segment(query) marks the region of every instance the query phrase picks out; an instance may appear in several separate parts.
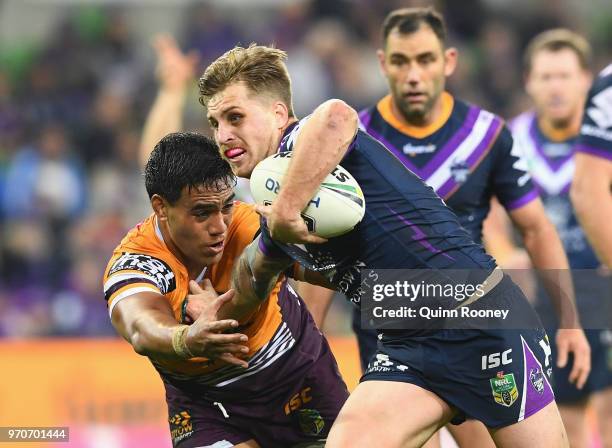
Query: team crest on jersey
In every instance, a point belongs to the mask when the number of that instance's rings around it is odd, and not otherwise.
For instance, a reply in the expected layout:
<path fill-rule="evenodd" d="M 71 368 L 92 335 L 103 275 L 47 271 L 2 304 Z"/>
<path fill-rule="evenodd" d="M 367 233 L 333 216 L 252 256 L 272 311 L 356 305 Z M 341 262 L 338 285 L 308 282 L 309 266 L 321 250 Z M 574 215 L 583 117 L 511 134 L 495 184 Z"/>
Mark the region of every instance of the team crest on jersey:
<path fill-rule="evenodd" d="M 324 427 L 325 423 L 319 411 L 314 409 L 300 409 L 298 412 L 298 421 L 300 428 L 304 434 L 313 436 L 320 434 Z"/>
<path fill-rule="evenodd" d="M 509 407 L 516 402 L 519 394 L 518 391 L 513 373 L 505 374 L 503 372 L 498 372 L 495 378 L 490 379 L 490 383 L 493 397 L 495 402 L 503 406 Z"/>
<path fill-rule="evenodd" d="M 543 394 L 544 390 L 544 380 L 542 371 L 537 367 L 530 370 L 529 378 L 532 386 L 539 394 Z"/>
<path fill-rule="evenodd" d="M 189 410 L 183 410 L 169 417 L 170 428 L 171 436 L 173 441 L 173 445 L 175 445 L 181 441 L 189 437 L 194 434 L 193 423 Z"/>
<path fill-rule="evenodd" d="M 465 161 L 456 161 L 450 166 L 451 173 L 455 182 L 460 183 L 464 183 L 467 179 L 470 171 L 469 167 Z"/>
<path fill-rule="evenodd" d="M 145 254 L 123 253 L 113 264 L 110 269 L 108 275 L 109 277 L 120 271 L 133 270 L 140 271 L 153 278 L 157 286 L 163 294 L 173 291 L 176 287 L 176 281 L 175 276 L 169 265 L 162 260 Z"/>

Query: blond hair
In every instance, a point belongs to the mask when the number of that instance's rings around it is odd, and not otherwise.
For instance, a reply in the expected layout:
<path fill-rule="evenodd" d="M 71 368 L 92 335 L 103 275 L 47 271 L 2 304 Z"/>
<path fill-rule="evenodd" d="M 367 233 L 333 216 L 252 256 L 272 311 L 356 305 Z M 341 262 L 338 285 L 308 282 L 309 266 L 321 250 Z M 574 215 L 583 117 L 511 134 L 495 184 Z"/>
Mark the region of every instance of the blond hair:
<path fill-rule="evenodd" d="M 531 40 L 526 49 L 524 59 L 524 65 L 527 73 L 531 72 L 533 59 L 536 54 L 541 51 L 545 51 L 556 52 L 564 49 L 568 49 L 574 52 L 578 58 L 581 68 L 588 71 L 591 60 L 591 47 L 587 40 L 582 36 L 568 29 L 559 28 L 546 31 L 539 34 Z"/>
<path fill-rule="evenodd" d="M 286 52 L 276 48 L 253 44 L 246 48 L 237 46 L 222 55 L 206 68 L 198 83 L 200 94 L 200 103 L 206 106 L 210 98 L 232 84 L 238 82 L 244 82 L 249 90 L 258 94 L 262 93 L 271 94 L 275 99 L 279 99 L 284 102 L 288 109 L 290 117 L 294 117 L 291 94 L 291 81 L 285 63 L 287 56 Z"/>

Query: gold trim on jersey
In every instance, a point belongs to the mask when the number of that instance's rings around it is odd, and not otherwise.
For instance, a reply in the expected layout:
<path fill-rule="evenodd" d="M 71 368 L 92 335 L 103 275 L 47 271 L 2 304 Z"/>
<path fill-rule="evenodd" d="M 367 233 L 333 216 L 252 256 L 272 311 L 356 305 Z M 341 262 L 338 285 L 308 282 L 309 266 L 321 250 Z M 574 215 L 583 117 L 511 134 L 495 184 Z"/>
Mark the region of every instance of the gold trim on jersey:
<path fill-rule="evenodd" d="M 450 93 L 443 91 L 440 98 L 442 105 L 441 113 L 437 120 L 428 125 L 422 127 L 410 125 L 406 123 L 395 115 L 393 112 L 391 95 L 387 95 L 378 102 L 376 107 L 381 116 L 386 122 L 397 130 L 413 138 L 424 138 L 432 134 L 441 128 L 448 120 L 454 107 L 454 99 Z"/>

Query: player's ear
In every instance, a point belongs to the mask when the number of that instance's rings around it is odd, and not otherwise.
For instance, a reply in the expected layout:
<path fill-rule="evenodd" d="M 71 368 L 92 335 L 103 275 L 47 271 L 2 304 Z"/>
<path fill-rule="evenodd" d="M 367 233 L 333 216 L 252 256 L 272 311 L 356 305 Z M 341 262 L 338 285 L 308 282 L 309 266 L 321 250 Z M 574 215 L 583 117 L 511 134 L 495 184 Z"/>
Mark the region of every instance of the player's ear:
<path fill-rule="evenodd" d="M 151 205 L 157 217 L 161 222 L 167 220 L 167 204 L 165 200 L 158 194 L 154 194 L 150 199 Z"/>
<path fill-rule="evenodd" d="M 276 128 L 280 129 L 285 127 L 289 118 L 289 110 L 287 106 L 284 102 L 280 101 L 275 101 L 273 106 L 274 110 L 274 113 L 276 121 Z"/>
<path fill-rule="evenodd" d="M 453 47 L 450 47 L 444 50 L 445 67 L 444 72 L 446 77 L 452 75 L 456 68 L 457 64 L 458 57 L 458 53 L 457 49 Z"/>
<path fill-rule="evenodd" d="M 387 74 L 387 70 L 385 57 L 385 53 L 383 49 L 378 49 L 376 53 L 379 63 L 380 68 L 383 74 L 385 75 Z"/>

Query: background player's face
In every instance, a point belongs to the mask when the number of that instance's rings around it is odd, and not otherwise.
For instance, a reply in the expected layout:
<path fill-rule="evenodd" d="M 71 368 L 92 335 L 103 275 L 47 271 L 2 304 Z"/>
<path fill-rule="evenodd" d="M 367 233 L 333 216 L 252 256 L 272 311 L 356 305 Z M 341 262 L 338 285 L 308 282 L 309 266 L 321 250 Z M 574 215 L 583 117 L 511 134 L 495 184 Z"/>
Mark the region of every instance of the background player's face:
<path fill-rule="evenodd" d="M 170 241 L 166 241 L 171 249 L 180 256 L 187 266 L 196 266 L 201 267 L 210 265 L 219 261 L 222 255 L 233 210 L 234 193 L 233 188 L 228 188 L 218 191 L 202 187 L 189 189 L 185 187 L 176 203 L 170 204 L 158 196 L 153 196 L 152 203 L 161 225 L 165 226 L 170 236 Z"/>
<path fill-rule="evenodd" d="M 400 113 L 408 123 L 416 125 L 426 125 L 435 120 L 437 113 L 441 108 L 440 96 L 445 87 L 445 78 L 453 72 L 456 65 L 456 49 L 450 48 L 445 50 L 442 43 L 431 28 L 426 25 L 421 25 L 419 29 L 413 33 L 407 34 L 402 34 L 396 29 L 392 30 L 387 38 L 385 49 L 378 52 L 379 61 L 383 72 L 388 82 L 396 113 Z"/>
<path fill-rule="evenodd" d="M 214 131 L 214 137 L 220 149 L 222 156 L 229 162 L 237 176 L 248 178 L 256 165 L 266 157 L 276 152 L 283 130 L 287 123 L 288 117 L 287 107 L 281 102 L 276 101 L 264 93 L 253 93 L 242 81 L 230 85 L 210 99 L 208 106 L 208 119 Z"/>
<path fill-rule="evenodd" d="M 589 73 L 582 68 L 576 53 L 567 48 L 555 51 L 542 50 L 534 54 L 532 59 L 531 70 L 527 78 L 526 89 L 533 101 L 538 115 L 553 126 L 557 128 L 567 127 L 576 116 L 581 114 L 591 80 Z"/>

